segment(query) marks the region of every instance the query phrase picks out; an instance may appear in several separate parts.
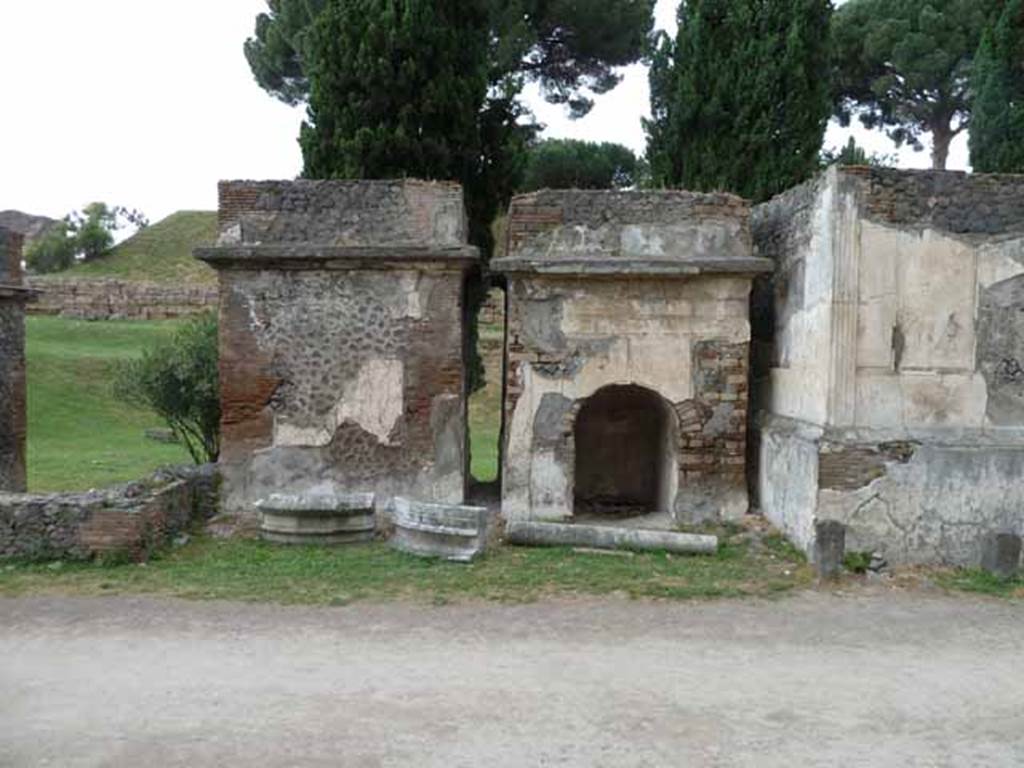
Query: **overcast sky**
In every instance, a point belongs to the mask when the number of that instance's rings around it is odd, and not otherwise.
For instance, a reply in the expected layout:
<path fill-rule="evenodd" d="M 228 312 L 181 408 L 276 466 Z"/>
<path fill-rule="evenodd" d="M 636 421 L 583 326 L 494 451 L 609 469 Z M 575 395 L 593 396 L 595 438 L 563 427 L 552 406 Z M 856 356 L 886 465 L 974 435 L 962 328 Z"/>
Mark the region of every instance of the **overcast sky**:
<path fill-rule="evenodd" d="M 277 102 L 256 87 L 242 53 L 242 42 L 251 34 L 255 16 L 265 8 L 265 0 L 26 0 L 0 0 L 0 27 L 5 37 L 0 49 L 0 88 L 4 101 L 0 137 L 0 208 L 58 217 L 93 200 L 139 208 L 155 221 L 179 209 L 215 209 L 217 180 L 224 178 L 294 178 L 302 163 L 296 140 L 303 112 Z M 562 108 L 546 104 L 534 92 L 527 97 L 539 121 L 547 125 L 546 136 L 618 141 L 642 152 L 645 141 L 639 119 L 649 110 L 646 74 L 640 66 L 627 68 L 622 85 L 599 100 L 588 118 L 568 121 Z M 891 143 L 881 134 L 857 130 L 858 141 L 873 151 L 894 152 Z M 675 0 L 658 0 L 658 24 L 674 27 Z M 928 167 L 929 153 L 900 152 L 900 166 Z M 959 137 L 951 153 L 950 168 L 966 168 L 965 137 Z M 827 137 L 828 146 L 845 143 L 846 133 L 833 125 Z"/>

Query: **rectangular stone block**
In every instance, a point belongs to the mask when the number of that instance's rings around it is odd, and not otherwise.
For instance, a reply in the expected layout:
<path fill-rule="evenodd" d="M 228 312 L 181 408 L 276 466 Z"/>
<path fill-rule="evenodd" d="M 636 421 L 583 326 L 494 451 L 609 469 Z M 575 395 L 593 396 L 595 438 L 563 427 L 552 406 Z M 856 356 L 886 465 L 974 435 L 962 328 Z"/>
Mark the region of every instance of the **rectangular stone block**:
<path fill-rule="evenodd" d="M 823 580 L 837 580 L 841 574 L 845 551 L 846 528 L 841 522 L 828 520 L 815 522 L 814 563 L 819 578 Z"/>
<path fill-rule="evenodd" d="M 1018 575 L 1020 569 L 1022 546 L 1022 537 L 1014 533 L 1002 532 L 987 535 L 984 540 L 981 566 L 983 570 L 1000 579 L 1009 579 Z"/>

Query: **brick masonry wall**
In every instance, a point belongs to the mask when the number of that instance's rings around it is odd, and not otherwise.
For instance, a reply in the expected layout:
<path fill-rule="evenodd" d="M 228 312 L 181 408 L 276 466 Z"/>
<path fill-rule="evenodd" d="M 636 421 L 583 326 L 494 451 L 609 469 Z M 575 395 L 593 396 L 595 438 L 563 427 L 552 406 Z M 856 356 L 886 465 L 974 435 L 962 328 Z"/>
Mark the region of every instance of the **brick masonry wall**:
<path fill-rule="evenodd" d="M 218 305 L 218 291 L 216 285 L 172 285 L 109 279 L 65 279 L 33 277 L 28 280 L 28 286 L 40 291 L 39 298 L 27 308 L 30 314 L 53 315 L 89 320 L 134 319 L 170 319 L 189 316 L 208 311 L 215 311 Z"/>
<path fill-rule="evenodd" d="M 680 431 L 679 463 L 682 484 L 720 483 L 741 487 L 745 482 L 746 449 L 748 406 L 748 345 L 706 341 L 695 344 L 693 365 L 695 384 L 695 398 L 676 405 Z"/>
<path fill-rule="evenodd" d="M 187 529 L 194 523 L 210 519 L 216 514 L 219 476 L 214 464 L 201 467 L 181 467 L 162 470 L 145 480 L 101 491 L 53 494 L 22 494 L 0 493 L 0 557 L 35 560 L 56 559 L 86 559 L 99 555 L 127 556 L 137 560 L 143 560 L 177 534 Z"/>

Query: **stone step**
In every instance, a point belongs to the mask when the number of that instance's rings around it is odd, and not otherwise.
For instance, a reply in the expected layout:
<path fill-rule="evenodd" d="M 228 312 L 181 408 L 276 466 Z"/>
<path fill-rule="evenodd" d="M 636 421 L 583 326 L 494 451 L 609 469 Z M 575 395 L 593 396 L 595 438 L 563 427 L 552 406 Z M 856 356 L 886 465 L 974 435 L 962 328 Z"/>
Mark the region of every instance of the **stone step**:
<path fill-rule="evenodd" d="M 681 554 L 715 554 L 718 546 L 718 536 L 692 534 L 670 531 L 637 529 L 600 525 L 584 525 L 526 521 L 509 521 L 506 530 L 506 540 L 511 544 L 529 546 L 559 546 L 597 549 L 643 551 L 664 551 Z"/>

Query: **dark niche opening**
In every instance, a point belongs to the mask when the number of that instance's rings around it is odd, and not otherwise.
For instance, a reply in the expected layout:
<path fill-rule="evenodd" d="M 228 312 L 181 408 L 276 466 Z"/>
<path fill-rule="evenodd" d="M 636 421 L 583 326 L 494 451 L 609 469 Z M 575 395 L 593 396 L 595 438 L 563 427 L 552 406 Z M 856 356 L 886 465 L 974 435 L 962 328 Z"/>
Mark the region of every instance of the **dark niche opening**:
<path fill-rule="evenodd" d="M 653 391 L 634 385 L 616 385 L 603 388 L 584 402 L 575 422 L 575 476 L 574 511 L 576 515 L 589 516 L 627 517 L 669 511 L 676 487 L 676 455 L 672 417 L 668 404 Z"/>

